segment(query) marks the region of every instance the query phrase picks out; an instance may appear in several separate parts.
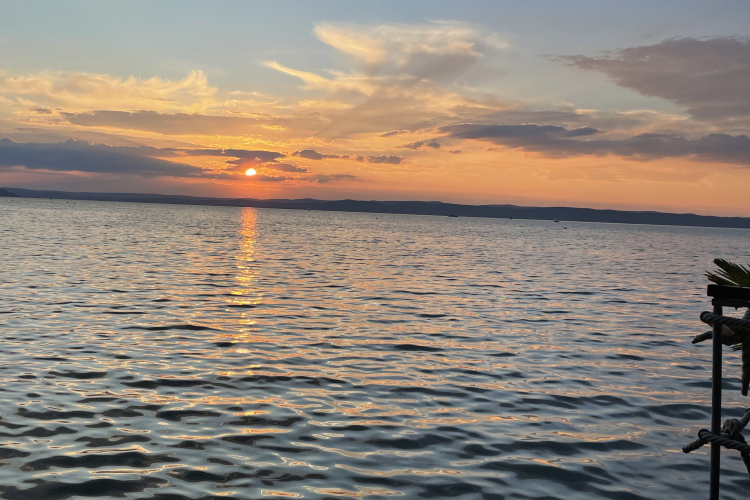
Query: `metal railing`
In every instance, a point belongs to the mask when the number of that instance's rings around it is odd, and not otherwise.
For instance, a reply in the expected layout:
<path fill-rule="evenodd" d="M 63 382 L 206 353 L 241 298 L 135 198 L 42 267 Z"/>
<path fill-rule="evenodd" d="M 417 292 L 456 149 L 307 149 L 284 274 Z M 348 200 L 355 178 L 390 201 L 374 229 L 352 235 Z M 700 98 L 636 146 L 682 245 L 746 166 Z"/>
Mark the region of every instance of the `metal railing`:
<path fill-rule="evenodd" d="M 721 424 L 722 372 L 722 345 L 731 345 L 743 351 L 742 394 L 747 395 L 750 378 L 750 320 L 747 313 L 744 319 L 723 316 L 723 307 L 746 307 L 750 312 L 750 288 L 708 285 L 707 295 L 712 297 L 713 312 L 703 312 L 700 317 L 703 322 L 712 325 L 713 330 L 695 337 L 693 344 L 712 339 L 712 379 L 711 430 L 700 429 L 697 440 L 683 447 L 683 452 L 688 453 L 710 443 L 710 477 L 709 500 L 719 500 L 720 478 L 720 452 L 722 447 L 739 451 L 750 474 L 750 448 L 741 433 L 750 421 L 750 409 L 746 410 L 743 417 L 739 419 L 730 419 Z"/>

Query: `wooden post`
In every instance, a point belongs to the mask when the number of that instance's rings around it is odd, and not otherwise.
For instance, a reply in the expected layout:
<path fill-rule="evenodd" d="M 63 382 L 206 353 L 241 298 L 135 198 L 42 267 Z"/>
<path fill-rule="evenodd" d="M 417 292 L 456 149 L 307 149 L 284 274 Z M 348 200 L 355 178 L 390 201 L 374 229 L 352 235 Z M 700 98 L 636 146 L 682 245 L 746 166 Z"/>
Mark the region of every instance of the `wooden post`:
<path fill-rule="evenodd" d="M 716 323 L 713 328 L 713 338 L 712 346 L 713 350 L 712 363 L 712 396 L 711 419 L 711 432 L 717 436 L 721 434 L 721 403 L 722 381 L 722 325 Z M 719 492 L 720 484 L 720 457 L 721 445 L 712 442 L 710 454 L 710 500 L 720 500 Z M 713 313 L 717 315 L 722 315 L 722 305 L 713 304 Z"/>

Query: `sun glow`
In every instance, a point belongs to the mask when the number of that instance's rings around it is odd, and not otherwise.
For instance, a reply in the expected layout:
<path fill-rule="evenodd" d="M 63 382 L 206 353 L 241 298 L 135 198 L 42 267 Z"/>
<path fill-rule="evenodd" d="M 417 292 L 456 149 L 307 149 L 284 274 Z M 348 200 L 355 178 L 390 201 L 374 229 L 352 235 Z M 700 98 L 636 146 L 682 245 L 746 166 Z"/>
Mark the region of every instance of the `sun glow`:
<path fill-rule="evenodd" d="M 257 172 L 254 168 L 250 168 L 246 170 L 245 175 L 249 176 L 253 176 L 257 174 Z"/>

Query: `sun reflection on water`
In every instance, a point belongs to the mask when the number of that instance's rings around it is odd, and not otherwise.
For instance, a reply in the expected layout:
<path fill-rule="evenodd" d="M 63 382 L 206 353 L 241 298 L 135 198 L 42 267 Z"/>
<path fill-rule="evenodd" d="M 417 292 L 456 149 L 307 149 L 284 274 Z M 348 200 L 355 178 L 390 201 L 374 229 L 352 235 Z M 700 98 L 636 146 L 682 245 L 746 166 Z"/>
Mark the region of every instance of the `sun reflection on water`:
<path fill-rule="evenodd" d="M 253 208 L 243 208 L 240 214 L 241 220 L 239 233 L 240 237 L 239 250 L 235 259 L 238 272 L 235 278 L 241 287 L 232 290 L 231 294 L 241 299 L 232 298 L 226 302 L 232 306 L 256 306 L 261 303 L 262 294 L 256 285 L 258 268 L 255 264 L 256 241 L 258 236 L 258 212 Z M 243 319 L 250 313 L 242 313 Z"/>

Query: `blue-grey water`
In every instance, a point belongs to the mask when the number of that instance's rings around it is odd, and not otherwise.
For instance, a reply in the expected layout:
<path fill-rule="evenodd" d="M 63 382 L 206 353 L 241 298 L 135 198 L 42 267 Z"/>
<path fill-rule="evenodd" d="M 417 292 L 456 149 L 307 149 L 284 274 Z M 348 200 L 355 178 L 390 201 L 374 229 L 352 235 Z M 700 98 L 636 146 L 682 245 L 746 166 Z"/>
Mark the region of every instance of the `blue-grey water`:
<path fill-rule="evenodd" d="M 750 261 L 750 231 L 721 229 L 548 222 L 21 199 L 0 199 L 0 498 L 5 499 L 376 499 L 700 499 L 708 497 L 708 448 L 686 455 L 680 449 L 709 424 L 710 345 L 691 345 L 691 337 L 706 330 L 697 316 L 709 307 L 703 274 L 715 256 Z M 723 453 L 722 499 L 747 499 L 750 479 L 736 451 Z M 725 415 L 738 417 L 750 403 L 738 393 L 739 355 L 727 353 Z"/>

